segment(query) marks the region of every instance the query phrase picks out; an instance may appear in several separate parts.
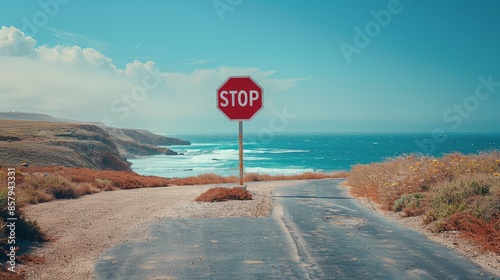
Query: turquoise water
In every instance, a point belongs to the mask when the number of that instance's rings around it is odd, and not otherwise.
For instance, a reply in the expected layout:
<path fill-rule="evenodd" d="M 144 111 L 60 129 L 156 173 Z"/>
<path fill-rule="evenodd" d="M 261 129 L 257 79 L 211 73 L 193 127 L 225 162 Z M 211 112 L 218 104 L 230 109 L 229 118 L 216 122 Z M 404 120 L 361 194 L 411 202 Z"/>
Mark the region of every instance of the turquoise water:
<path fill-rule="evenodd" d="M 244 160 L 245 172 L 253 172 L 273 174 L 293 174 L 309 171 L 321 171 L 326 172 L 348 170 L 355 164 L 363 164 L 382 161 L 386 159 L 404 154 L 417 153 L 439 156 L 452 152 L 473 153 L 491 150 L 500 149 L 500 134 L 448 134 L 445 138 L 433 139 L 427 134 L 296 134 L 274 135 L 272 139 L 263 139 L 255 134 L 244 135 Z M 214 173 L 222 175 L 238 175 L 238 148 L 237 135 L 173 135 L 179 138 L 191 141 L 192 145 L 186 146 L 171 146 L 170 148 L 185 155 L 173 156 L 155 156 L 147 158 L 129 160 L 133 163 L 132 169 L 139 174 L 169 177 L 184 177 L 206 173 Z"/>

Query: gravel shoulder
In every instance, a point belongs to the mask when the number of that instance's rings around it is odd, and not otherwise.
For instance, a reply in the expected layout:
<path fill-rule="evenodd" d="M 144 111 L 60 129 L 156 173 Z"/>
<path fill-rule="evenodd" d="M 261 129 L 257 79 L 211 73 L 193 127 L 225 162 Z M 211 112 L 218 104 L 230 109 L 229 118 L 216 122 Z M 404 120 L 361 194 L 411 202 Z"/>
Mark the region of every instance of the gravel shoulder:
<path fill-rule="evenodd" d="M 34 254 L 45 259 L 44 264 L 30 266 L 25 268 L 27 279 L 92 279 L 94 264 L 98 256 L 114 245 L 131 240 L 131 234 L 151 223 L 165 219 L 188 218 L 243 217 L 268 217 L 272 209 L 272 190 L 280 187 L 297 185 L 300 181 L 278 181 L 274 182 L 261 182 L 248 184 L 248 190 L 252 192 L 254 199 L 249 201 L 231 201 L 219 203 L 199 203 L 193 201 L 198 195 L 216 185 L 188 186 L 143 189 L 121 190 L 100 193 L 86 196 L 72 200 L 61 200 L 30 206 L 24 209 L 25 214 L 30 220 L 35 220 L 48 235 L 55 240 L 35 250 Z"/>
<path fill-rule="evenodd" d="M 496 275 L 500 276 L 500 255 L 490 252 L 484 252 L 476 245 L 464 239 L 459 237 L 460 232 L 452 231 L 434 233 L 430 230 L 432 225 L 424 225 L 422 221 L 423 216 L 408 217 L 404 217 L 399 213 L 394 212 L 381 209 L 381 206 L 366 198 L 353 196 L 350 192 L 350 186 L 345 186 L 349 192 L 349 194 L 357 199 L 360 203 L 373 210 L 378 212 L 381 215 L 398 223 L 403 226 L 410 228 L 422 234 L 428 238 L 445 246 L 453 249 L 458 253 L 470 259 L 484 269 Z"/>

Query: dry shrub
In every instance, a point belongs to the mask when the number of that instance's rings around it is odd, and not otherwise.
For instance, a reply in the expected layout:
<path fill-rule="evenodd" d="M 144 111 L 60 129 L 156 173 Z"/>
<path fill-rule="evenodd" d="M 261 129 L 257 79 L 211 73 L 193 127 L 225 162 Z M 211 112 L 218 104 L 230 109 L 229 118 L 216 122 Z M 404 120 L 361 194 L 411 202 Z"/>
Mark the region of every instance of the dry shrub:
<path fill-rule="evenodd" d="M 252 194 L 246 190 L 237 187 L 231 188 L 215 187 L 217 188 L 212 188 L 203 193 L 195 199 L 195 201 L 202 202 L 216 202 L 232 200 L 252 200 Z"/>
<path fill-rule="evenodd" d="M 49 193 L 44 189 L 35 189 L 32 185 L 23 183 L 25 184 L 18 185 L 16 194 L 21 205 L 28 204 L 36 204 L 51 201 L 55 199 L 54 195 Z"/>
<path fill-rule="evenodd" d="M 244 176 L 244 181 L 247 182 L 269 181 L 288 180 L 305 180 L 314 179 L 337 178 L 345 178 L 348 173 L 344 172 L 329 174 L 310 172 L 294 175 L 274 175 L 255 173 L 246 173 Z M 170 184 L 177 185 L 193 185 L 212 184 L 235 183 L 239 182 L 239 177 L 235 176 L 222 176 L 212 173 L 208 173 L 206 174 L 202 174 L 197 176 L 193 176 L 184 178 L 173 178 L 169 180 Z"/>
<path fill-rule="evenodd" d="M 42 264 L 46 263 L 46 261 L 45 257 L 41 256 L 38 256 L 30 254 L 24 254 L 20 256 L 16 259 L 21 263 L 26 264 Z"/>
<path fill-rule="evenodd" d="M 16 210 L 14 213 L 14 217 L 17 219 L 15 224 L 16 240 L 16 244 L 19 240 L 38 241 L 43 241 L 47 240 L 46 236 L 42 232 L 36 222 L 26 220 L 23 215 L 22 208 L 17 208 L 18 205 L 16 205 Z M 7 259 L 7 254 L 10 250 L 10 246 L 12 246 L 8 244 L 8 229 L 6 225 L 7 218 L 12 218 L 12 216 L 8 210 L 8 191 L 5 187 L 4 189 L 0 190 L 0 262 L 4 263 Z"/>
<path fill-rule="evenodd" d="M 60 175 L 75 183 L 88 183 L 92 184 L 98 188 L 103 190 L 124 189 L 158 187 L 167 186 L 169 183 L 169 179 L 155 176 L 142 176 L 133 172 L 105 170 L 97 170 L 82 168 L 74 168 L 55 166 L 48 167 L 36 167 L 22 168 L 23 173 L 46 173 Z"/>
<path fill-rule="evenodd" d="M 490 152 L 483 152 L 476 155 L 473 154 L 469 155 L 465 155 L 458 153 L 449 154 L 443 157 L 440 161 L 441 172 L 443 172 L 447 178 L 452 179 L 461 175 L 465 174 L 469 175 L 482 173 L 483 174 L 493 174 L 497 173 L 500 169 L 500 151 L 492 151 Z"/>
<path fill-rule="evenodd" d="M 370 198 L 379 204 L 381 200 L 378 192 L 380 187 L 380 181 L 379 177 L 383 176 L 376 176 L 376 175 L 382 175 L 382 171 L 378 174 L 377 173 L 378 168 L 379 170 L 380 163 L 374 163 L 370 165 L 363 165 L 359 164 L 353 166 L 345 184 L 351 186 L 352 188 L 351 190 L 354 195 L 358 196 Z"/>
<path fill-rule="evenodd" d="M 500 219 L 500 178 L 496 178 L 486 174 L 475 174 L 473 175 L 461 175 L 450 182 L 446 181 L 436 184 L 432 189 L 430 199 L 430 204 L 432 211 L 438 219 L 447 217 L 458 212 L 464 212 L 486 221 L 496 217 Z"/>
<path fill-rule="evenodd" d="M 425 195 L 420 193 L 413 193 L 411 194 L 406 194 L 402 195 L 399 199 L 395 201 L 393 208 L 395 212 L 401 211 L 406 214 L 407 217 L 422 215 L 425 211 L 427 206 L 427 201 Z"/>
<path fill-rule="evenodd" d="M 500 254 L 500 218 L 495 218 L 487 222 L 472 215 L 463 213 L 455 213 L 447 219 L 444 229 L 447 230 L 452 230 L 461 231 L 464 237 L 481 246 L 483 250 L 485 250 Z"/>
<path fill-rule="evenodd" d="M 56 199 L 68 199 L 80 197 L 79 196 L 76 191 L 76 184 L 72 183 L 67 179 L 59 175 L 50 175 L 45 177 L 47 182 L 46 188 L 48 193 L 53 194 Z"/>
<path fill-rule="evenodd" d="M 43 173 L 60 175 L 75 183 L 90 183 L 102 190 L 125 189 L 151 187 L 161 187 L 171 185 L 196 185 L 209 184 L 238 183 L 238 176 L 222 176 L 212 173 L 203 174 L 184 178 L 166 178 L 154 176 L 143 176 L 132 172 L 103 170 L 96 170 L 81 168 L 72 168 L 56 166 L 48 167 L 36 167 L 22 168 L 23 173 Z M 310 172 L 305 173 L 296 175 L 286 175 L 246 174 L 244 180 L 248 182 L 253 181 L 288 180 L 301 180 L 314 179 L 337 178 L 345 178 L 348 172 L 341 172 L 329 174 Z"/>
<path fill-rule="evenodd" d="M 500 177 L 500 152 L 496 151 L 486 153 L 481 153 L 477 155 L 465 155 L 457 153 L 449 154 L 439 159 L 432 157 L 417 155 L 402 156 L 390 159 L 384 162 L 365 165 L 357 165 L 353 166 L 346 183 L 352 187 L 353 195 L 368 197 L 381 204 L 387 210 L 392 208 L 395 200 L 399 199 L 404 194 L 421 192 L 426 191 L 438 183 L 454 180 L 461 175 L 486 174 Z"/>
<path fill-rule="evenodd" d="M 75 198 L 84 195 L 98 192 L 102 190 L 107 191 L 119 188 L 125 189 L 147 187 L 154 187 L 167 186 L 169 179 L 152 176 L 141 176 L 135 173 L 129 172 L 95 170 L 80 168 L 52 167 L 31 167 L 29 168 L 23 168 L 23 180 L 17 183 L 17 193 L 21 201 L 27 204 L 34 204 L 62 198 Z"/>
<path fill-rule="evenodd" d="M 13 280 L 21 280 L 25 279 L 25 277 L 23 272 L 19 272 L 13 273 L 9 271 L 5 271 L 7 270 L 1 266 L 0 267 L 0 279 Z"/>
<path fill-rule="evenodd" d="M 96 178 L 93 183 L 89 182 L 81 182 L 80 184 L 86 183 L 91 184 L 93 184 L 97 189 L 106 191 L 110 191 L 115 190 L 117 189 L 112 181 L 104 179 Z"/>
<path fill-rule="evenodd" d="M 205 174 L 200 174 L 200 175 L 183 178 L 173 178 L 169 180 L 170 183 L 174 185 L 191 185 L 212 184 L 235 183 L 239 180 L 236 176 L 226 176 L 228 177 L 218 175 L 213 173 L 207 173 Z"/>
<path fill-rule="evenodd" d="M 75 190 L 79 197 L 80 196 L 101 192 L 101 189 L 97 187 L 92 184 L 87 182 L 82 182 L 84 183 L 80 183 L 76 184 L 77 186 Z"/>
<path fill-rule="evenodd" d="M 70 198 L 76 198 L 79 196 L 75 190 L 77 185 L 62 176 L 58 175 L 40 174 L 27 175 L 24 184 L 26 189 L 31 189 L 36 191 L 35 193 L 39 194 L 42 192 L 52 195 L 57 199 Z"/>
<path fill-rule="evenodd" d="M 16 184 L 21 184 L 16 186 L 15 192 L 16 204 L 15 218 L 17 218 L 16 223 L 16 243 L 23 242 L 20 240 L 37 241 L 44 241 L 48 240 L 47 236 L 40 229 L 36 222 L 26 220 L 21 207 L 27 203 L 22 194 L 23 193 L 21 185 L 25 184 L 25 176 L 18 172 L 16 172 Z M 7 260 L 7 254 L 10 250 L 10 244 L 8 244 L 8 229 L 6 225 L 7 218 L 12 217 L 8 210 L 8 189 L 2 186 L 7 186 L 7 172 L 0 172 L 0 183 L 2 187 L 0 190 L 0 262 L 5 263 Z M 15 273 L 6 270 L 4 266 L 0 264 L 0 279 L 25 279 L 24 274 L 19 270 Z M 17 252 L 17 260 L 22 263 L 27 264 L 31 261 Z"/>

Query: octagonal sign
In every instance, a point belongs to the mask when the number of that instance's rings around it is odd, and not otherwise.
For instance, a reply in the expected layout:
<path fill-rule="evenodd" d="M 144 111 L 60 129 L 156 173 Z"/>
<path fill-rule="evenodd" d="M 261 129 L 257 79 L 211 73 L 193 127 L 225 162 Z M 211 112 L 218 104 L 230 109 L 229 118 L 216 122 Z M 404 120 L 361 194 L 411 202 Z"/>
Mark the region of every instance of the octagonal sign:
<path fill-rule="evenodd" d="M 240 121 L 252 119 L 263 106 L 263 89 L 249 76 L 234 76 L 228 78 L 217 91 L 217 108 L 231 120 L 236 120 Z"/>

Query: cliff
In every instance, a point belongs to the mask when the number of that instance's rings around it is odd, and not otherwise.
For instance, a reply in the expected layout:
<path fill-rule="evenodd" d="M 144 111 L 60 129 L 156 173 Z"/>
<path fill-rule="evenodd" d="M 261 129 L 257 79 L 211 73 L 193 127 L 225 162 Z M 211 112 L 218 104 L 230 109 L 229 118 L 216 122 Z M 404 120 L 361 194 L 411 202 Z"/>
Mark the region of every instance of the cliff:
<path fill-rule="evenodd" d="M 75 124 L 55 122 L 32 121 L 0 120 L 0 165 L 16 167 L 23 163 L 40 166 L 57 165 L 71 167 L 82 167 L 94 169 L 105 169 L 125 171 L 131 171 L 130 164 L 119 152 L 117 147 L 107 132 L 98 126 L 85 124 Z"/>
<path fill-rule="evenodd" d="M 136 129 L 126 129 L 109 127 L 103 127 L 109 134 L 111 138 L 117 146 L 120 154 L 127 158 L 134 158 L 142 156 L 148 156 L 160 154 L 171 155 L 177 155 L 178 153 L 168 148 L 157 146 L 187 145 L 191 145 L 189 141 L 158 135 L 146 130 Z"/>
<path fill-rule="evenodd" d="M 117 128 L 106 126 L 101 123 L 92 123 L 56 118 L 45 114 L 14 112 L 0 112 L 0 120 L 31 121 L 50 123 L 58 123 L 84 125 L 98 126 L 107 133 L 109 139 L 113 142 L 121 156 L 129 159 L 133 158 L 163 154 L 166 155 L 177 155 L 178 153 L 168 148 L 157 146 L 190 145 L 189 141 L 179 139 L 155 134 L 149 131 L 141 129 L 129 129 Z M 12 135 L 8 135 L 2 131 L 0 134 L 0 141 L 4 141 L 11 137 L 17 137 Z M 81 135 L 76 138 L 71 135 L 54 135 L 60 137 L 72 138 L 73 140 L 84 140 Z M 75 144 L 68 143 L 68 148 L 74 148 Z M 60 138 L 58 141 L 62 143 Z M 0 158 L 0 165 L 2 161 Z"/>

